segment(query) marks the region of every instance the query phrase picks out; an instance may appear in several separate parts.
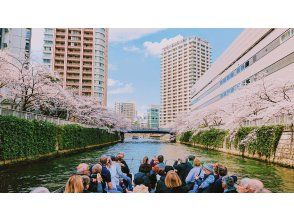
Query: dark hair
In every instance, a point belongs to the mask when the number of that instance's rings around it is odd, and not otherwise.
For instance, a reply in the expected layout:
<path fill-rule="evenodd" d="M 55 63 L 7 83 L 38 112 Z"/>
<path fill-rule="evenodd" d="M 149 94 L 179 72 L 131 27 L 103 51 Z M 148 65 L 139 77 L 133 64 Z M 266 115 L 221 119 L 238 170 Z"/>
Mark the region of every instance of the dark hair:
<path fill-rule="evenodd" d="M 164 168 L 165 173 L 166 173 L 171 170 L 173 170 L 175 169 L 171 166 L 165 166 L 165 170 Z"/>
<path fill-rule="evenodd" d="M 159 168 L 158 173 L 160 176 L 164 176 L 166 174 L 165 171 L 166 170 L 160 169 Z"/>
<path fill-rule="evenodd" d="M 88 176 L 84 175 L 83 174 L 82 179 L 84 188 L 86 189 L 86 188 L 90 183 L 90 178 Z"/>
<path fill-rule="evenodd" d="M 101 155 L 100 162 L 102 165 L 106 165 L 108 161 L 108 157 L 103 155 L 102 157 Z"/>
<path fill-rule="evenodd" d="M 160 164 L 161 163 L 165 160 L 164 159 L 163 155 L 159 155 L 157 158 Z"/>
<path fill-rule="evenodd" d="M 219 168 L 219 175 L 222 176 L 226 176 L 227 174 L 227 168 L 224 166 L 220 165 Z"/>

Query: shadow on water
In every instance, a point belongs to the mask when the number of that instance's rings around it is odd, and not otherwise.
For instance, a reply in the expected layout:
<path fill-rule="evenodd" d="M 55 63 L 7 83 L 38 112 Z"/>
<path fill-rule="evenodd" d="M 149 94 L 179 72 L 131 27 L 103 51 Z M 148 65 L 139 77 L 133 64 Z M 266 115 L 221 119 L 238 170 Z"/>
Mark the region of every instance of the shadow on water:
<path fill-rule="evenodd" d="M 126 155 L 126 160 L 129 165 L 132 172 L 136 173 L 140 164 L 141 159 L 145 156 L 151 158 L 156 155 L 160 154 L 164 155 L 167 164 L 172 164 L 176 159 L 185 157 L 191 154 L 193 154 L 200 158 L 202 162 L 218 162 L 227 166 L 229 173 L 237 175 L 239 179 L 245 177 L 257 178 L 262 180 L 267 188 L 274 192 L 294 192 L 294 169 L 286 168 L 251 159 L 244 158 L 215 151 L 207 151 L 200 148 L 179 144 L 167 143 L 152 139 L 142 139 L 136 140 L 128 139 L 123 143 L 119 143 L 109 147 L 100 148 L 95 150 L 53 159 L 36 163 L 9 167 L 0 170 L 0 192 L 28 192 L 33 188 L 40 186 L 44 186 L 48 188 L 52 191 L 64 185 L 70 175 L 74 172 L 77 165 L 82 162 L 91 164 L 95 163 L 102 154 L 115 155 L 119 152 L 124 152 Z"/>

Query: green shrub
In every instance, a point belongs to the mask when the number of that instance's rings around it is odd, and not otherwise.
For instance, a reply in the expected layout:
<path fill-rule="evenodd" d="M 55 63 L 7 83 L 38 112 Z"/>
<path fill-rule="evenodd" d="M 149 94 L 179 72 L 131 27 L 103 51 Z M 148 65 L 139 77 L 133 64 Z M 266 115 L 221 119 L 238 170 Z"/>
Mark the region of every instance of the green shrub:
<path fill-rule="evenodd" d="M 213 128 L 212 129 L 198 132 L 197 134 L 192 137 L 192 141 L 196 144 L 200 144 L 205 146 L 208 147 L 213 147 L 215 148 L 222 147 L 224 140 L 227 134 L 227 131 L 222 130 Z"/>
<path fill-rule="evenodd" d="M 192 137 L 192 133 L 193 135 L 192 131 L 187 131 L 181 134 L 179 139 L 181 143 L 182 142 L 189 142 L 191 137 Z"/>
<path fill-rule="evenodd" d="M 36 121 L 32 121 L 21 119 L 11 116 L 0 116 L 0 159 L 4 160 L 11 159 L 22 158 L 26 158 L 32 156 L 49 153 L 55 151 L 55 147 L 57 134 L 57 126 L 47 122 Z"/>
<path fill-rule="evenodd" d="M 283 126 L 279 125 L 278 125 L 273 126 L 251 127 L 244 127 L 240 128 L 236 134 L 234 142 L 234 146 L 238 146 L 239 150 L 244 153 L 245 151 L 249 151 L 247 152 L 253 154 L 257 154 L 260 156 L 264 156 L 268 158 L 274 155 L 276 151 L 277 146 L 283 131 Z M 253 131 L 256 133 L 256 137 L 253 141 L 252 139 L 248 144 L 241 146 L 240 147 L 240 142 L 245 139 L 248 134 Z"/>
<path fill-rule="evenodd" d="M 18 118 L 11 116 L 0 116 L 0 160 L 6 160 L 24 158 L 33 157 L 50 153 L 56 152 L 57 148 L 62 150 L 67 149 L 83 148 L 90 145 L 96 145 L 108 142 L 118 141 L 120 138 L 118 132 L 113 133 L 109 133 L 105 130 L 97 128 L 85 128 L 78 125 L 70 125 L 58 126 L 52 123 L 33 120 L 34 121 Z"/>

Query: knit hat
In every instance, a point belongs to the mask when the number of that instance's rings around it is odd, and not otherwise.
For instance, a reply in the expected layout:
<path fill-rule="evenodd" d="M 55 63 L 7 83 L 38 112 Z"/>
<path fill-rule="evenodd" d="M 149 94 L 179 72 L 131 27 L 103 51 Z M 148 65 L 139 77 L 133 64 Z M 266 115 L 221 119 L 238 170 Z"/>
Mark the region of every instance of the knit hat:
<path fill-rule="evenodd" d="M 212 164 L 205 164 L 204 163 L 203 168 L 211 172 L 214 172 L 214 169 Z"/>

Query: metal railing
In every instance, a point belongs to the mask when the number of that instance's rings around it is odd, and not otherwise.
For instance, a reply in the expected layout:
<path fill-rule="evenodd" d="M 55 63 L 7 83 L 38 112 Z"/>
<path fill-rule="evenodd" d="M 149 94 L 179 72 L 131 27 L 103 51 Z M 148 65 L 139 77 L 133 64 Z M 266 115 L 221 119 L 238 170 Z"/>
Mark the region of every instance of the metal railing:
<path fill-rule="evenodd" d="M 56 117 L 48 116 L 40 114 L 29 112 L 22 111 L 16 110 L 0 107 L 0 115 L 5 116 L 14 116 L 20 118 L 29 120 L 33 120 L 44 121 L 53 123 L 57 125 L 62 125 L 75 124 L 79 125 L 83 127 L 95 127 L 89 125 L 77 123 L 78 122 L 74 122 L 67 120 L 66 120 Z"/>

